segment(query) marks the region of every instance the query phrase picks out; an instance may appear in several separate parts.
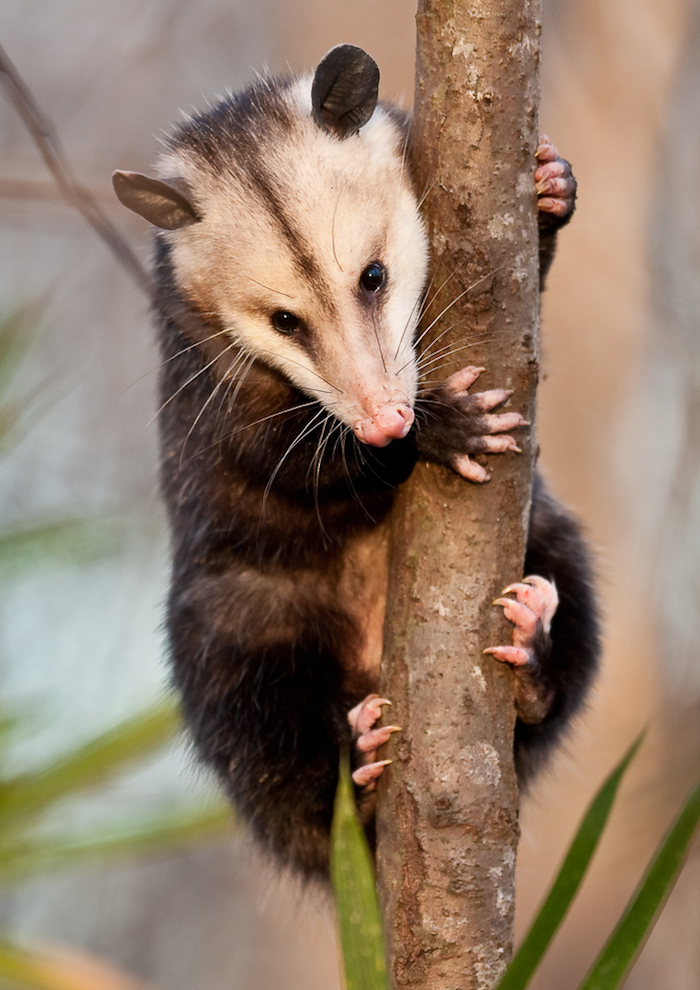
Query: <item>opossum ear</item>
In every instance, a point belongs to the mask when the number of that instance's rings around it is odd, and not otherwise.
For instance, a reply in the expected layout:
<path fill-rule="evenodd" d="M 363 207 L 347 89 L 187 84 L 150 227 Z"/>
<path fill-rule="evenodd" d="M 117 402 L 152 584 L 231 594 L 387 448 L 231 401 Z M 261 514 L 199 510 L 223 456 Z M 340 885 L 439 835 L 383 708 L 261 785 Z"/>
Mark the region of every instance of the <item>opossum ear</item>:
<path fill-rule="evenodd" d="M 321 60 L 316 70 L 311 92 L 314 121 L 323 129 L 342 139 L 356 133 L 372 116 L 377 103 L 379 80 L 379 70 L 373 59 L 359 47 L 343 44 L 332 48 Z"/>
<path fill-rule="evenodd" d="M 174 180 L 169 184 L 137 172 L 115 171 L 112 177 L 113 187 L 118 198 L 125 206 L 160 228 L 169 230 L 173 230 L 198 222 L 201 217 L 187 196 L 189 191 L 185 182 L 181 180 Z"/>

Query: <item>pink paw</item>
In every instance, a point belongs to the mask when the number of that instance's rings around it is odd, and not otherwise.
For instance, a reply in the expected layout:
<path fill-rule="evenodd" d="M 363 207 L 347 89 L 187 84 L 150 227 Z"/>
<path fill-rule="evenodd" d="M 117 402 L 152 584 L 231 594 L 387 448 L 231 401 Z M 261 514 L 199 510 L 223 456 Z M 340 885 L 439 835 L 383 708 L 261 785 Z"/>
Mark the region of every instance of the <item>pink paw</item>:
<path fill-rule="evenodd" d="M 474 454 L 521 452 L 514 438 L 504 432 L 530 425 L 518 412 L 496 413 L 492 412 L 514 394 L 512 389 L 494 389 L 484 392 L 468 394 L 468 389 L 474 384 L 485 369 L 469 366 L 451 376 L 445 383 L 444 392 L 466 415 L 475 417 L 476 435 L 471 437 L 467 446 L 471 448 L 467 452 L 454 455 L 452 465 L 455 471 L 472 482 L 481 483 L 491 480 L 488 471 L 474 458 Z"/>
<path fill-rule="evenodd" d="M 368 790 L 374 788 L 386 765 L 391 764 L 391 760 L 376 761 L 377 749 L 387 742 L 391 734 L 402 730 L 397 726 L 389 726 L 373 727 L 382 715 L 382 706 L 391 704 L 391 702 L 372 693 L 348 713 L 348 720 L 351 726 L 355 750 L 361 765 L 353 772 L 352 777 L 355 784 Z"/>
<path fill-rule="evenodd" d="M 538 207 L 541 212 L 550 213 L 562 219 L 568 218 L 574 210 L 577 185 L 572 173 L 571 164 L 560 158 L 557 150 L 548 137 L 543 135 L 540 139 L 536 155 L 538 165 L 535 174 L 536 191 L 538 195 Z"/>
<path fill-rule="evenodd" d="M 515 593 L 515 599 L 501 597 L 495 600 L 493 604 L 502 606 L 506 618 L 514 624 L 512 646 L 499 646 L 486 649 L 483 652 L 494 656 L 497 660 L 508 663 L 515 667 L 522 667 L 533 664 L 535 659 L 534 652 L 535 637 L 539 628 L 548 633 L 559 601 L 555 584 L 537 575 L 533 575 L 507 587 L 502 594 Z"/>

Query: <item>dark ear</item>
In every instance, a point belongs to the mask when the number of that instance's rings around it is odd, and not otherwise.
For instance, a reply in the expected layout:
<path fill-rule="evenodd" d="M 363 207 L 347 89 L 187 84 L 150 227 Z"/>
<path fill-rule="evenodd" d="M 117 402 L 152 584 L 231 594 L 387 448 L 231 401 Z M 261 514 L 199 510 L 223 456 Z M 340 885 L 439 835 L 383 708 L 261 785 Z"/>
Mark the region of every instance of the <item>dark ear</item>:
<path fill-rule="evenodd" d="M 332 48 L 321 60 L 316 70 L 311 92 L 314 119 L 318 125 L 341 139 L 356 133 L 372 116 L 377 103 L 379 80 L 379 70 L 373 59 L 359 47 L 343 44 Z"/>
<path fill-rule="evenodd" d="M 162 229 L 173 230 L 195 223 L 201 219 L 200 215 L 187 197 L 188 190 L 183 180 L 175 180 L 180 188 L 136 172 L 114 171 L 112 178 L 113 186 L 117 196 L 123 205 Z"/>

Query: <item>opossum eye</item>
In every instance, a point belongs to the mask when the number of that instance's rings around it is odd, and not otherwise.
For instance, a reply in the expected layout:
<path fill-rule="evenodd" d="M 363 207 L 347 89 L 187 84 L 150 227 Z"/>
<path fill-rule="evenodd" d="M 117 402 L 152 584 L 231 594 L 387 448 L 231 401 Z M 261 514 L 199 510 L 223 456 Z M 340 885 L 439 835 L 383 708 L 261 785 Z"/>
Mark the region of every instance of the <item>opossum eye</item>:
<path fill-rule="evenodd" d="M 278 310 L 273 313 L 271 317 L 271 321 L 274 328 L 281 333 L 289 335 L 293 334 L 299 330 L 301 325 L 300 319 L 294 314 L 288 311 Z"/>
<path fill-rule="evenodd" d="M 384 285 L 386 278 L 386 270 L 380 263 L 376 262 L 369 265 L 362 273 L 360 277 L 360 283 L 365 290 L 373 293 L 378 291 Z"/>

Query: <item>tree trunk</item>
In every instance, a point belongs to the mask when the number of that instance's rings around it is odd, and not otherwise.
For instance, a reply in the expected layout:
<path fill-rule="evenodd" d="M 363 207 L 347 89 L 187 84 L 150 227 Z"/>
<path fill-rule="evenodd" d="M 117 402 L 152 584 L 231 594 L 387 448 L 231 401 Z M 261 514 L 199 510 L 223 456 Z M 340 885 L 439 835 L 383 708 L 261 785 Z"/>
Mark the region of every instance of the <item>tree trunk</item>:
<path fill-rule="evenodd" d="M 426 986 L 433 990 L 479 990 L 493 986 L 511 957 L 518 799 L 512 756 L 514 705 L 510 670 L 482 654 L 485 647 L 511 641 L 511 627 L 491 603 L 507 584 L 521 577 L 536 443 L 533 426 L 522 439 L 523 455 L 507 454 L 489 458 L 494 480 L 484 486 L 475 486 L 437 466 L 420 464 L 401 492 L 394 517 L 382 693 L 393 701 L 391 719 L 405 730 L 393 738 L 393 762 L 381 784 L 378 817 L 378 869 L 391 969 L 395 986 Z M 425 326 L 455 301 L 425 337 L 423 351 L 435 340 L 433 355 L 445 358 L 427 366 L 427 378 L 436 382 L 469 363 L 488 368 L 472 391 L 502 386 L 516 390 L 510 404 L 533 422 L 537 364 L 538 292 L 538 235 L 533 173 L 537 133 L 539 3 L 526 0 L 499 0 L 499 4 L 419 0 L 414 152 L 417 188 L 425 193 L 424 211 L 432 246 L 434 298 L 423 317 Z"/>

